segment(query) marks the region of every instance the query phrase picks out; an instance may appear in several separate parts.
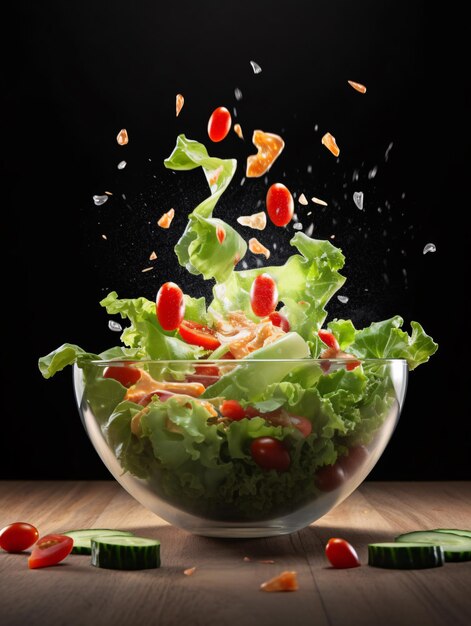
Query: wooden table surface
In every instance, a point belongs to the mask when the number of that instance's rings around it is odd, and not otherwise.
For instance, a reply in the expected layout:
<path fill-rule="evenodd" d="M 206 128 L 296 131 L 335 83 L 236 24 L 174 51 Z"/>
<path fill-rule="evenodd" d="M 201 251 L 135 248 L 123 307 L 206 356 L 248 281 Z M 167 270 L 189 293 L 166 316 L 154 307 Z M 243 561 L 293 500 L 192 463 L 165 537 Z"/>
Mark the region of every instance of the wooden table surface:
<path fill-rule="evenodd" d="M 93 568 L 89 556 L 71 555 L 59 566 L 29 571 L 25 554 L 0 554 L 0 626 L 152 625 L 165 626 L 297 626 L 312 625 L 437 626 L 469 626 L 471 622 L 471 562 L 446 564 L 434 569 L 401 571 L 367 567 L 367 543 L 377 541 L 389 541 L 400 532 L 441 527 L 471 528 L 471 482 L 400 483 L 367 482 L 334 510 L 311 526 L 295 534 L 264 539 L 236 540 L 211 539 L 192 535 L 172 527 L 137 503 L 115 482 L 41 482 L 10 481 L 0 483 L 0 528 L 13 521 L 28 521 L 37 526 L 41 534 L 88 527 L 128 529 L 139 535 L 160 539 L 162 546 L 162 568 L 153 570 L 121 571 Z M 328 565 L 323 550 L 328 539 L 333 536 L 344 537 L 357 548 L 363 567 L 336 571 Z M 300 590 L 290 593 L 266 593 L 259 590 L 260 583 L 285 570 L 297 570 Z M 193 576 L 183 575 L 183 569 L 197 567 Z"/>

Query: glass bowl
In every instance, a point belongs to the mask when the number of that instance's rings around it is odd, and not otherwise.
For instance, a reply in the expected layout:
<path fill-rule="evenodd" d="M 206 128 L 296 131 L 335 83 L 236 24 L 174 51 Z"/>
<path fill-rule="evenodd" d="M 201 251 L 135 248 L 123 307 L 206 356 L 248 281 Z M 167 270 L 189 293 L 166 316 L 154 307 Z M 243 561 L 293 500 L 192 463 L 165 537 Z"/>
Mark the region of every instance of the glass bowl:
<path fill-rule="evenodd" d="M 357 488 L 378 461 L 397 424 L 406 393 L 408 370 L 406 360 L 371 359 L 356 361 L 341 359 L 255 360 L 257 359 L 206 361 L 90 361 L 74 367 L 74 387 L 82 422 L 97 452 L 115 479 L 141 504 L 175 526 L 199 535 L 232 538 L 263 537 L 296 532 L 323 516 Z"/>

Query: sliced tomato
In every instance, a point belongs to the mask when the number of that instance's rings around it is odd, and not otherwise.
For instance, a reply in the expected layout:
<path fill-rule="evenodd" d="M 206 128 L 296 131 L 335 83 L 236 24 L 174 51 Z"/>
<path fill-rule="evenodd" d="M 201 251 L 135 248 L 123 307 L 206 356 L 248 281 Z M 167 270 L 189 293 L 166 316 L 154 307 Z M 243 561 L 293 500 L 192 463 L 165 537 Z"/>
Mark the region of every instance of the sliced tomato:
<path fill-rule="evenodd" d="M 141 375 L 141 371 L 137 368 L 130 366 L 120 365 L 115 366 L 110 366 L 105 369 L 103 375 L 104 378 L 110 378 L 116 380 L 126 387 L 129 387 L 133 385 L 140 379 Z"/>
<path fill-rule="evenodd" d="M 4 527 L 0 532 L 0 548 L 8 552 L 20 552 L 27 549 L 35 543 L 39 536 L 38 530 L 32 524 L 21 522 L 15 522 Z"/>
<path fill-rule="evenodd" d="M 250 447 L 251 454 L 254 461 L 258 465 L 263 469 L 268 470 L 287 471 L 291 463 L 291 459 L 288 451 L 280 440 L 269 437 L 260 437 L 253 440 Z"/>
<path fill-rule="evenodd" d="M 343 539 L 339 538 L 330 538 L 326 546 L 325 552 L 328 559 L 334 568 L 351 568 L 360 566 L 361 564 L 356 551 L 350 543 Z"/>
<path fill-rule="evenodd" d="M 40 538 L 34 546 L 32 553 L 28 560 L 28 565 L 30 569 L 40 568 L 55 565 L 64 559 L 71 551 L 73 547 L 73 539 L 67 536 L 58 534 L 51 534 Z"/>
<path fill-rule="evenodd" d="M 220 407 L 220 411 L 221 415 L 235 421 L 239 421 L 249 416 L 246 411 L 237 400 L 229 400 L 231 399 L 223 401 Z"/>
<path fill-rule="evenodd" d="M 323 329 L 318 330 L 318 336 L 328 347 L 338 351 L 340 348 L 339 344 L 333 333 Z"/>
<path fill-rule="evenodd" d="M 312 424 L 310 420 L 302 416 L 289 415 L 289 419 L 292 425 L 302 434 L 304 438 L 308 437 L 312 432 Z"/>
<path fill-rule="evenodd" d="M 208 350 L 214 350 L 221 345 L 213 330 L 199 323 L 187 320 L 183 320 L 180 325 L 178 331 L 184 341 L 192 345 L 200 346 Z"/>
<path fill-rule="evenodd" d="M 279 327 L 286 333 L 290 331 L 290 325 L 288 319 L 277 311 L 274 311 L 268 316 L 273 325 Z"/>

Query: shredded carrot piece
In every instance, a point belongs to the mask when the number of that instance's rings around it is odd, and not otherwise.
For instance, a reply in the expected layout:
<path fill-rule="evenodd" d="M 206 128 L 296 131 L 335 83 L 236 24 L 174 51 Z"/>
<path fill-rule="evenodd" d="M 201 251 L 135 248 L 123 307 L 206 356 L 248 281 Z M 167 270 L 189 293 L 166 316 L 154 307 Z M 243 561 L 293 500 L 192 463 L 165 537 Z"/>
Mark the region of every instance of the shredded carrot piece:
<path fill-rule="evenodd" d="M 338 157 L 340 153 L 340 149 L 338 147 L 336 143 L 335 137 L 332 136 L 331 133 L 327 132 L 322 138 L 322 144 L 327 147 L 327 148 L 334 156 Z"/>
<path fill-rule="evenodd" d="M 164 213 L 158 221 L 157 224 L 161 227 L 165 229 L 169 228 L 174 217 L 175 213 L 174 209 L 172 208 L 166 213 Z"/>
<path fill-rule="evenodd" d="M 247 158 L 246 177 L 259 177 L 265 174 L 273 164 L 276 159 L 281 153 L 284 148 L 285 143 L 280 136 L 272 133 L 267 133 L 261 130 L 255 130 L 252 139 L 253 144 L 257 147 L 258 151 L 256 155 L 251 155 Z"/>
<path fill-rule="evenodd" d="M 118 144 L 122 146 L 128 144 L 129 140 L 128 134 L 126 129 L 121 129 L 116 138 Z"/>
<path fill-rule="evenodd" d="M 297 573 L 294 571 L 284 571 L 277 576 L 265 582 L 260 585 L 260 590 L 270 592 L 281 591 L 294 591 L 298 590 Z"/>
<path fill-rule="evenodd" d="M 176 117 L 178 117 L 183 107 L 184 103 L 184 98 L 182 94 L 177 94 L 176 97 Z"/>
<path fill-rule="evenodd" d="M 348 80 L 348 84 L 354 89 L 360 93 L 364 94 L 365 92 L 366 94 L 367 89 L 365 85 L 352 81 Z"/>
<path fill-rule="evenodd" d="M 240 124 L 235 124 L 233 128 L 234 131 L 240 139 L 243 139 L 243 133 Z"/>
<path fill-rule="evenodd" d="M 249 246 L 249 250 L 254 254 L 263 254 L 266 258 L 267 260 L 270 256 L 270 250 L 269 250 L 264 246 L 255 238 L 251 238 L 248 243 Z"/>

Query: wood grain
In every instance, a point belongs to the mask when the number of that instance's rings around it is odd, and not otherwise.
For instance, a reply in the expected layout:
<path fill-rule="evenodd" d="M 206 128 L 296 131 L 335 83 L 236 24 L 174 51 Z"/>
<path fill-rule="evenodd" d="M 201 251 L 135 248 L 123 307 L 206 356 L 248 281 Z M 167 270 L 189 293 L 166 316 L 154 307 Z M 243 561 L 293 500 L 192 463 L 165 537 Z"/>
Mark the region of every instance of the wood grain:
<path fill-rule="evenodd" d="M 469 626 L 471 622 L 471 562 L 447 564 L 443 567 L 429 570 L 395 571 L 364 566 L 350 570 L 336 570 L 329 567 L 323 552 L 326 541 L 333 536 L 343 537 L 356 545 L 362 563 L 367 563 L 367 543 L 374 541 L 391 541 L 399 532 L 438 527 L 471 528 L 471 482 L 405 483 L 367 482 L 338 507 L 313 525 L 293 535 L 253 540 L 220 540 L 194 536 L 170 526 L 136 502 L 115 482 L 11 482 L 0 483 L 0 527 L 13 521 L 28 521 L 36 525 L 42 534 L 75 528 L 102 527 L 126 529 L 162 541 L 162 568 L 155 570 L 128 572 L 97 569 L 91 566 L 89 557 L 71 555 L 59 566 L 38 570 L 28 570 L 25 554 L 0 554 L 0 626 L 125 626 L 155 625 L 162 626 L 305 626 L 409 626 Z M 260 583 L 285 569 L 297 570 L 300 589 L 293 593 L 264 593 L 259 590 Z M 197 567 L 193 576 L 184 576 L 183 569 Z M 274 564 L 259 561 L 274 560 Z"/>

